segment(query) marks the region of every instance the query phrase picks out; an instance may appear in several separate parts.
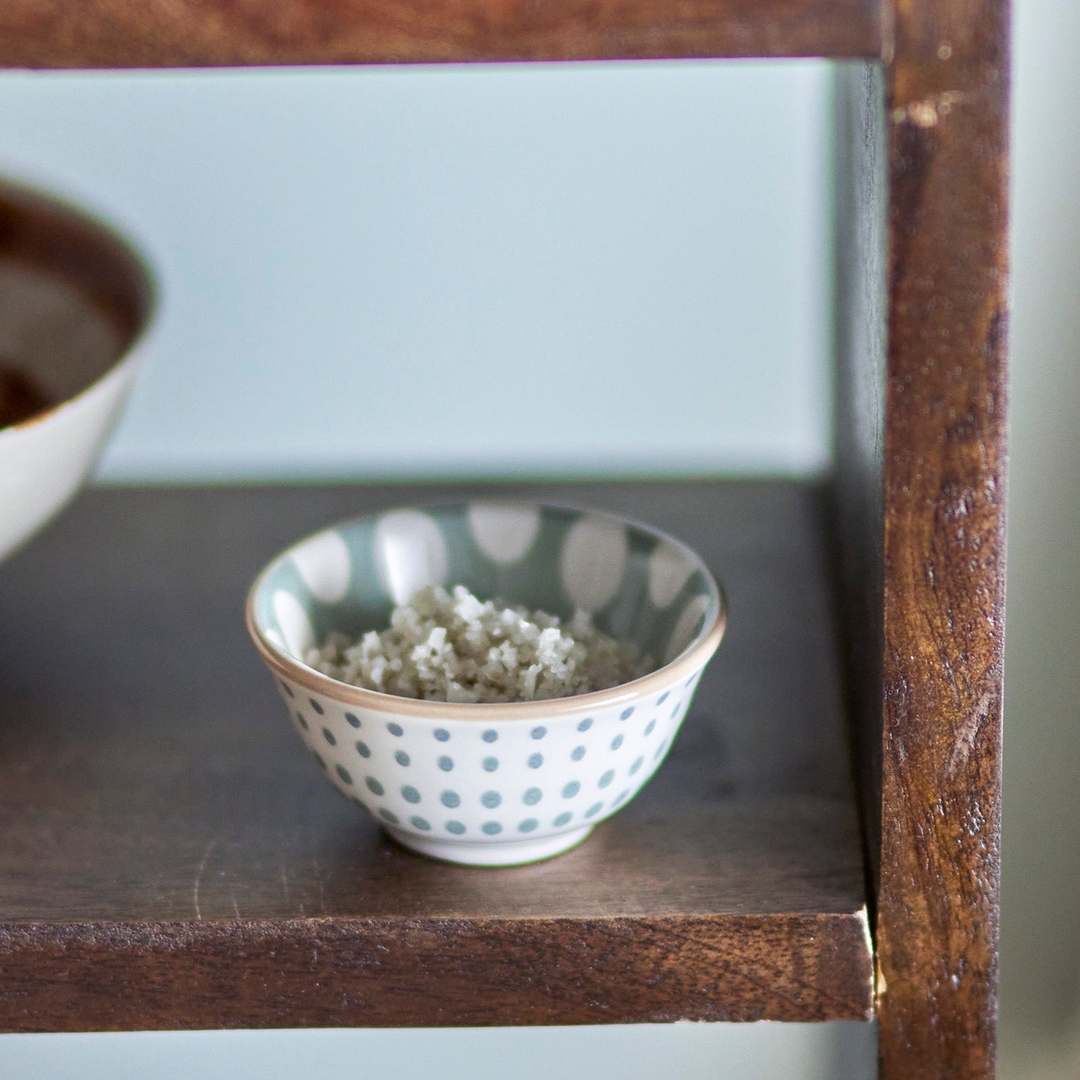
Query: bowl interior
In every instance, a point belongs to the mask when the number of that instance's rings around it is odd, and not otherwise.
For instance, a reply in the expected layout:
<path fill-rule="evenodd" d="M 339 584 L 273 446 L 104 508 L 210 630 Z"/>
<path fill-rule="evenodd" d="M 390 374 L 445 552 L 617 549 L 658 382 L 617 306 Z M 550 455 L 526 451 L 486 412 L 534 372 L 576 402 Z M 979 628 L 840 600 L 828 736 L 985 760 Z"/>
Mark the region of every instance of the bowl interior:
<path fill-rule="evenodd" d="M 105 226 L 55 200 L 16 187 L 0 184 L 0 402 L 12 416 L 0 419 L 0 427 L 18 422 L 75 396 L 106 374 L 119 361 L 147 321 L 152 303 L 152 284 L 138 258 Z"/>
<path fill-rule="evenodd" d="M 495 599 L 567 618 L 580 608 L 591 612 L 599 629 L 637 646 L 657 668 L 675 659 L 712 628 L 720 614 L 720 592 L 702 561 L 690 549 L 654 530 L 605 514 L 525 503 L 476 502 L 425 509 L 401 509 L 341 524 L 298 543 L 272 563 L 257 582 L 252 598 L 254 622 L 271 644 L 302 662 L 306 651 L 333 630 L 352 636 L 388 626 L 391 609 L 428 584 L 464 585 L 482 600 Z"/>

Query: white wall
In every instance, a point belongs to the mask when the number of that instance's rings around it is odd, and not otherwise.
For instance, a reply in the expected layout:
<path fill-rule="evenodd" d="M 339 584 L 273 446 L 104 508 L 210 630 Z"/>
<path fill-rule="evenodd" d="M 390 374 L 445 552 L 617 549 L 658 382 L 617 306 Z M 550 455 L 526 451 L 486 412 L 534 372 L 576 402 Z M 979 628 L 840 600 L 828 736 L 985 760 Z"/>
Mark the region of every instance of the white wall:
<path fill-rule="evenodd" d="M 562 65 L 179 74 L 6 74 L 0 77 L 0 168 L 72 194 L 130 228 L 158 263 L 165 299 L 156 353 L 103 467 L 108 479 L 487 474 L 533 472 L 814 471 L 827 461 L 827 170 L 825 65 L 730 64 Z"/>
<path fill-rule="evenodd" d="M 1080 200 L 1076 179 L 1080 172 L 1080 8 L 1070 0 L 1019 0 L 1015 8 L 1013 286 L 1008 615 L 1006 678 L 1001 974 L 1003 1080 L 1061 1080 L 1080 1076 L 1080 685 L 1080 421 Z"/>

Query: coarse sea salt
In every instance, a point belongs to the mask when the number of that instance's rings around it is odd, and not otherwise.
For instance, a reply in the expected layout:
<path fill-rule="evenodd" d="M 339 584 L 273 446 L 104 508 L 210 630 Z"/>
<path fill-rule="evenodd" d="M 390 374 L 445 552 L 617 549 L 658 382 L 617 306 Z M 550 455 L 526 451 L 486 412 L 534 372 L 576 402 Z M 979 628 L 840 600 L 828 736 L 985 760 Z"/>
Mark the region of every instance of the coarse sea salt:
<path fill-rule="evenodd" d="M 388 630 L 368 632 L 355 641 L 342 634 L 329 634 L 321 648 L 311 648 L 303 658 L 309 666 L 337 680 L 368 689 L 410 698 L 467 703 L 531 701 L 573 696 L 617 686 L 646 674 L 654 665 L 634 645 L 614 639 L 596 629 L 588 612 L 577 611 L 564 626 L 556 616 L 494 601 L 482 601 L 460 584 L 449 591 L 437 585 L 418 591 L 409 603 L 393 608 Z"/>

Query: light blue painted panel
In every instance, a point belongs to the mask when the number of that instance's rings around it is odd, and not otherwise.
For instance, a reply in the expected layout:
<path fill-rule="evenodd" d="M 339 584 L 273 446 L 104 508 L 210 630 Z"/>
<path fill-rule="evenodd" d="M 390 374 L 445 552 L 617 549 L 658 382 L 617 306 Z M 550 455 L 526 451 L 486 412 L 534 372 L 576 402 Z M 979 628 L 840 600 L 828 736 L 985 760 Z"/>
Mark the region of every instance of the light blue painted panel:
<path fill-rule="evenodd" d="M 13 1080 L 143 1080 L 421 1080 L 866 1080 L 874 1074 L 876 1026 L 857 1022 L 821 1024 L 692 1024 L 508 1029 L 354 1030 L 0 1036 L 0 1074 Z"/>
<path fill-rule="evenodd" d="M 827 462 L 826 130 L 827 67 L 817 62 L 759 62 L 174 74 L 6 74 L 0 77 L 0 170 L 41 181 L 95 205 L 137 233 L 160 266 L 166 300 L 154 357 L 104 465 L 108 478 L 446 475 L 501 472 L 813 471 Z"/>

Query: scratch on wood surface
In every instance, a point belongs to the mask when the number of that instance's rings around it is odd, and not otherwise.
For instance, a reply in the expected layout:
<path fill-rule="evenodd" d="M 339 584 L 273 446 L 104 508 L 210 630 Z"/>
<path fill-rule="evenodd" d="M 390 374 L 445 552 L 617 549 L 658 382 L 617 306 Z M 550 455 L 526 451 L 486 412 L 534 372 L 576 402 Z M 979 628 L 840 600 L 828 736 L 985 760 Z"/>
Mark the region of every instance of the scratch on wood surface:
<path fill-rule="evenodd" d="M 988 691 L 982 694 L 975 709 L 964 721 L 957 732 L 945 766 L 946 776 L 951 779 L 964 767 L 974 747 L 975 740 L 984 721 L 988 716 L 995 695 Z"/>
<path fill-rule="evenodd" d="M 195 911 L 195 916 L 198 921 L 202 919 L 199 899 L 199 893 L 201 878 L 208 860 L 217 842 L 217 838 L 213 838 L 209 843 L 204 852 L 196 873 L 193 889 L 193 903 Z"/>

